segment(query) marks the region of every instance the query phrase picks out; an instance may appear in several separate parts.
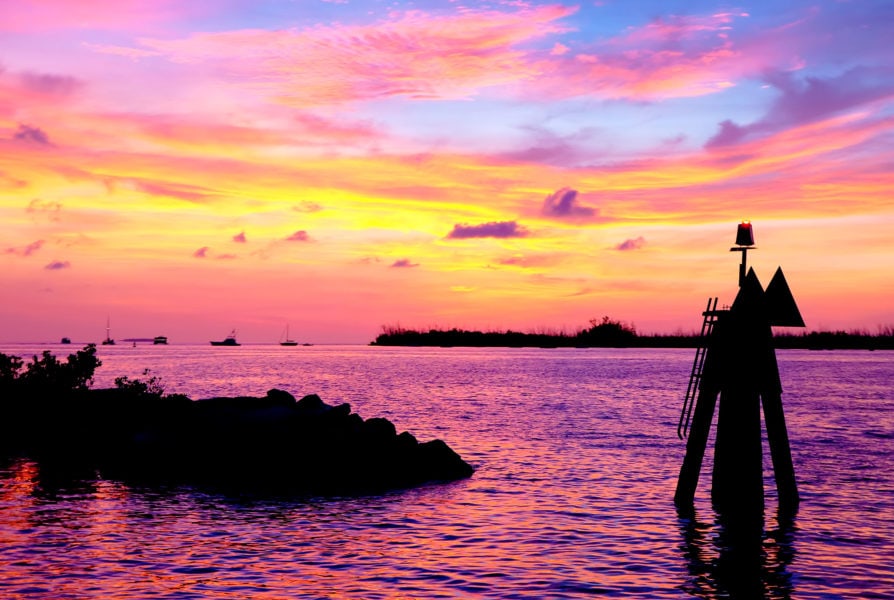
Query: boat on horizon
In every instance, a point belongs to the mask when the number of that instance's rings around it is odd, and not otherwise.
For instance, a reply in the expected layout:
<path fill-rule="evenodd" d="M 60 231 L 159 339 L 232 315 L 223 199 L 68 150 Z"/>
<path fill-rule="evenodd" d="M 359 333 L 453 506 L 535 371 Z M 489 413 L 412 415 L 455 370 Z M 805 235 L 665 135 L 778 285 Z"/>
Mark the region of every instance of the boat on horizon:
<path fill-rule="evenodd" d="M 62 337 L 60 343 L 63 344 L 71 344 L 71 342 L 70 338 L 66 337 Z"/>
<path fill-rule="evenodd" d="M 153 344 L 156 345 L 167 345 L 168 343 L 168 338 L 165 336 L 155 336 L 153 339 Z"/>
<path fill-rule="evenodd" d="M 282 340 L 278 343 L 282 346 L 297 346 L 298 342 L 289 338 L 289 326 L 287 323 L 285 331 L 285 339 L 280 338 Z"/>
<path fill-rule="evenodd" d="M 236 337 L 236 331 L 234 328 L 229 335 L 225 339 L 221 341 L 210 341 L 211 346 L 240 346 L 241 344 L 237 342 Z"/>
<path fill-rule="evenodd" d="M 106 329 L 107 333 L 106 338 L 100 343 L 103 345 L 115 345 L 115 340 L 110 337 L 110 321 L 107 317 L 107 325 Z"/>

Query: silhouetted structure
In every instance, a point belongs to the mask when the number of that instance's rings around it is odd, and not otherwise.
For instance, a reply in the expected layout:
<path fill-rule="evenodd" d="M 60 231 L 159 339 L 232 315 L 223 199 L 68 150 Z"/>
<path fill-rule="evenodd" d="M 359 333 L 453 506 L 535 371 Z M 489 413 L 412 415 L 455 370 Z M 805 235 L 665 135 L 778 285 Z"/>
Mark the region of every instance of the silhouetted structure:
<path fill-rule="evenodd" d="M 754 239 L 749 222 L 739 225 L 738 245 L 730 251 L 742 251 L 739 291 L 730 309 L 718 310 L 716 298 L 709 302 L 704 313 L 703 335 L 704 343 L 697 351 L 678 430 L 681 440 L 688 433 L 686 452 L 676 488 L 675 502 L 681 510 L 692 505 L 718 396 L 719 403 L 711 497 L 717 511 L 743 521 L 738 517 L 761 516 L 764 506 L 760 412 L 762 404 L 778 492 L 780 512 L 791 513 L 796 510 L 799 500 L 781 399 L 782 390 L 775 353 L 771 326 L 805 326 L 780 267 L 776 272 L 765 292 L 752 269 L 746 272 L 746 250 L 753 249 Z"/>

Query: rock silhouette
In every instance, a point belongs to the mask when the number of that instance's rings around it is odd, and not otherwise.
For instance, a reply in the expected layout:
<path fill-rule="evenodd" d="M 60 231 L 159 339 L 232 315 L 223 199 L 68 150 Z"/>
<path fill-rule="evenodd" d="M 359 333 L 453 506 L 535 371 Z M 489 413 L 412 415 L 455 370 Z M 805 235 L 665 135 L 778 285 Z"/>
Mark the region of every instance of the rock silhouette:
<path fill-rule="evenodd" d="M 0 448 L 6 453 L 22 454 L 54 468 L 70 466 L 74 472 L 93 468 L 100 476 L 126 481 L 206 484 L 242 490 L 333 494 L 364 493 L 471 477 L 474 469 L 441 440 L 420 443 L 408 432 L 398 434 L 392 422 L 382 418 L 364 419 L 352 412 L 349 404 L 329 405 L 314 393 L 297 400 L 287 391 L 272 389 L 263 397 L 223 397 L 193 400 L 181 395 L 159 396 L 126 389 L 76 389 L 61 397 L 40 397 L 0 402 Z"/>

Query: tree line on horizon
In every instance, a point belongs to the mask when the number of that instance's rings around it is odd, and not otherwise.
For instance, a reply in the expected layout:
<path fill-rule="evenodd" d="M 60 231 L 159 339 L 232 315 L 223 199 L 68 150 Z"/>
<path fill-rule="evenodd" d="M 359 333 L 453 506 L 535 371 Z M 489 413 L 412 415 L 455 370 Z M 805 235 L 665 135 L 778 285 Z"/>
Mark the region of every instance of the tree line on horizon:
<path fill-rule="evenodd" d="M 369 345 L 388 346 L 535 347 L 553 348 L 564 347 L 600 347 L 695 348 L 702 342 L 698 332 L 665 334 L 639 334 L 633 324 L 625 323 L 605 316 L 600 319 L 590 319 L 590 326 L 571 333 L 565 331 L 547 330 L 524 332 L 508 329 L 504 331 L 482 331 L 453 328 L 446 329 L 434 328 L 428 330 L 405 328 L 399 325 L 382 325 L 382 332 Z M 894 326 L 880 326 L 877 333 L 872 333 L 867 330 L 805 331 L 794 333 L 786 331 L 773 334 L 776 348 L 821 350 L 832 349 L 894 349 Z"/>

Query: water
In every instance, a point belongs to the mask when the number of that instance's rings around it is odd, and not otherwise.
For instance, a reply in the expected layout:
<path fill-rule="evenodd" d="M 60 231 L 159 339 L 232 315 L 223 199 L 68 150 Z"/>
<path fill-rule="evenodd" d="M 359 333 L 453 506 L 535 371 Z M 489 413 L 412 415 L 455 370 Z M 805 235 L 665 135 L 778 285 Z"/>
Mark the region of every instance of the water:
<path fill-rule="evenodd" d="M 238 348 L 175 346 L 100 347 L 102 363 L 95 386 L 110 386 L 116 376 L 142 377 L 144 367 L 164 380 L 167 390 L 198 398 L 216 395 L 262 395 L 273 386 L 296 394 L 318 393 L 329 404 L 348 402 L 362 417 L 384 416 L 423 441 L 440 437 L 478 469 L 470 480 L 357 498 L 226 497 L 199 488 L 142 489 L 91 477 L 76 485 L 53 487 L 30 460 L 0 461 L 0 598 L 581 598 L 596 595 L 651 598 L 729 597 L 728 552 L 709 502 L 710 456 L 703 470 L 694 519 L 679 517 L 671 501 L 685 446 L 674 435 L 692 358 L 692 350 L 510 349 L 243 346 Z M 777 523 L 769 463 L 766 532 L 755 578 L 760 595 L 770 598 L 891 597 L 894 518 L 894 362 L 891 353 L 779 351 L 785 406 L 802 503 L 793 523 Z M 41 348 L 8 346 L 0 351 L 27 356 Z M 55 347 L 60 356 L 77 348 Z"/>

